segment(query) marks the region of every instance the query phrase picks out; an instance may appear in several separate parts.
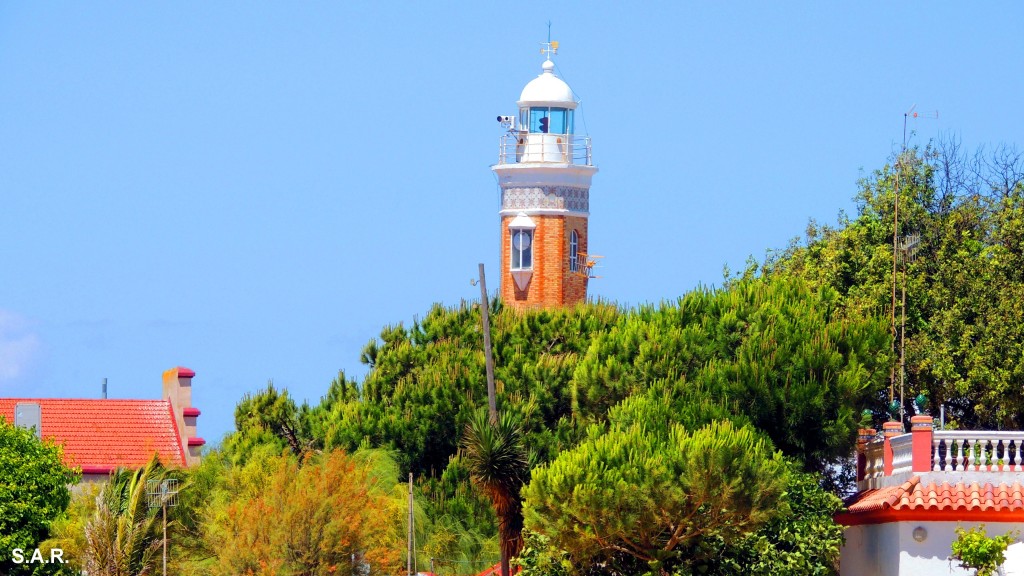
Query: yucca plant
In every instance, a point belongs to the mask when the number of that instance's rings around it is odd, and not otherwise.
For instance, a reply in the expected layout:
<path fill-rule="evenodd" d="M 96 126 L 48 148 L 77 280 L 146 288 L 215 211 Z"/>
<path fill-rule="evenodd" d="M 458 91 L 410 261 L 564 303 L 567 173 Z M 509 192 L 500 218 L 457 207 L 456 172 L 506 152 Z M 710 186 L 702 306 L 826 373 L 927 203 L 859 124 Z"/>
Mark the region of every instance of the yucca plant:
<path fill-rule="evenodd" d="M 529 478 L 529 466 L 526 452 L 522 439 L 522 429 L 518 417 L 513 414 L 506 412 L 500 416 L 497 423 L 492 425 L 485 411 L 478 411 L 466 426 L 463 438 L 463 447 L 472 482 L 489 497 L 497 515 L 500 543 L 502 576 L 509 575 L 509 560 L 522 549 L 523 512 L 520 491 Z"/>

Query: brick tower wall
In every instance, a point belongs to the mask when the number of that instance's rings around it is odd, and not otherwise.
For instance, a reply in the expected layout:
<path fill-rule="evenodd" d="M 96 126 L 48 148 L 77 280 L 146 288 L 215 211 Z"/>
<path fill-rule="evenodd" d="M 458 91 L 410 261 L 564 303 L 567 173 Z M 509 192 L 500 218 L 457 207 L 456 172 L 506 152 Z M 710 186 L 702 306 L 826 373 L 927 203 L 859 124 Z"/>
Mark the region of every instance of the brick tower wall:
<path fill-rule="evenodd" d="M 571 230 L 575 229 L 578 235 L 579 251 L 584 254 L 587 250 L 587 221 L 585 217 L 546 215 L 530 216 L 536 225 L 533 236 L 533 273 L 526 290 L 520 290 L 513 279 L 510 269 L 511 257 L 511 234 L 508 227 L 514 216 L 502 217 L 501 296 L 503 302 L 518 308 L 541 308 L 571 305 L 586 300 L 587 279 L 582 275 L 571 273 L 569 247 Z"/>
<path fill-rule="evenodd" d="M 584 266 L 585 263 L 581 257 L 577 273 L 570 272 L 569 261 L 577 255 L 566 254 L 563 295 L 563 304 L 569 306 L 586 300 L 588 280 Z M 570 245 L 570 235 L 572 230 L 576 230 L 578 237 L 578 251 L 585 255 L 588 251 L 588 219 L 584 217 L 571 216 L 565 218 L 564 246 L 567 252 Z"/>

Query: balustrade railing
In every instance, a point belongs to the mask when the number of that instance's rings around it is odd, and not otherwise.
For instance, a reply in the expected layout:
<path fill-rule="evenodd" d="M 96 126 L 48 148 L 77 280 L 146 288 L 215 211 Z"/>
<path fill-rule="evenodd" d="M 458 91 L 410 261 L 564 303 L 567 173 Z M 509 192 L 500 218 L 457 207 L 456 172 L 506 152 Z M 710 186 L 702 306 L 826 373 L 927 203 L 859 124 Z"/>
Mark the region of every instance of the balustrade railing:
<path fill-rule="evenodd" d="M 867 480 L 913 472 L 1024 472 L 1024 431 L 995 431 L 963 430 L 933 431 L 928 417 L 914 417 L 912 433 L 898 434 L 899 427 L 893 426 L 888 437 L 878 438 L 873 435 L 875 430 L 863 430 L 858 450 L 863 475 L 857 480 Z"/>
<path fill-rule="evenodd" d="M 912 462 L 913 458 L 912 443 L 912 434 L 905 434 L 890 439 L 890 444 L 893 452 L 892 463 L 892 474 L 897 474 L 912 471 Z"/>
<path fill-rule="evenodd" d="M 866 450 L 866 456 L 865 479 L 884 477 L 884 460 L 883 443 L 879 441 L 868 443 Z"/>
<path fill-rule="evenodd" d="M 932 443 L 933 452 L 932 457 L 933 471 L 983 471 L 987 472 L 1010 471 L 1020 472 L 1024 470 L 1022 466 L 1022 448 L 1024 448 L 1024 431 L 986 431 L 952 430 L 933 432 Z"/>

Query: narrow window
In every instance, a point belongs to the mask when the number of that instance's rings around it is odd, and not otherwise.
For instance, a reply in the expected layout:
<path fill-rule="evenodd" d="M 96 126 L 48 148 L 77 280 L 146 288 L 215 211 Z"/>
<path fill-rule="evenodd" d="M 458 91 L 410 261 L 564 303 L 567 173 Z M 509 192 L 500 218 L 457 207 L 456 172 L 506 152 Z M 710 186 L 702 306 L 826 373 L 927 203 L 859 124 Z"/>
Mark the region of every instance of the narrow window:
<path fill-rule="evenodd" d="M 530 109 L 530 132 L 535 133 L 547 133 L 549 130 L 549 108 L 545 107 L 534 107 Z"/>
<path fill-rule="evenodd" d="M 511 232 L 511 270 L 528 270 L 532 269 L 532 230 L 514 229 Z"/>
<path fill-rule="evenodd" d="M 578 251 L 579 253 L 578 235 L 576 231 L 572 230 L 570 235 L 569 246 L 569 266 L 570 272 L 578 272 L 579 266 L 579 260 Z"/>
<path fill-rule="evenodd" d="M 550 111 L 549 132 L 553 134 L 567 134 L 566 125 L 566 114 L 567 110 L 564 108 L 551 108 Z"/>

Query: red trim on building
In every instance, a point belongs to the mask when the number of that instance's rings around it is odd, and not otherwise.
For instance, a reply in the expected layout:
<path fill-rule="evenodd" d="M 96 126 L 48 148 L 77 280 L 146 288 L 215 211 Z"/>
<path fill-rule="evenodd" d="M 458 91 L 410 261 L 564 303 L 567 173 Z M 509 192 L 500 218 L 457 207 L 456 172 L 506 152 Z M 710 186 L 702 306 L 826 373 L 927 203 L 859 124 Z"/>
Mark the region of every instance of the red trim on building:
<path fill-rule="evenodd" d="M 179 440 L 177 445 L 181 461 L 187 465 L 186 449 L 181 440 L 181 433 L 178 428 L 176 415 L 174 413 L 174 406 L 169 398 L 163 401 L 165 401 L 167 405 L 175 435 Z"/>
<path fill-rule="evenodd" d="M 108 466 L 81 466 L 81 470 L 82 474 L 101 475 L 99 474 L 107 475 L 111 474 L 115 469 L 115 468 Z"/>
<path fill-rule="evenodd" d="M 183 378 L 194 378 L 195 372 L 191 369 L 179 366 L 175 368 L 177 372 L 178 377 Z"/>
<path fill-rule="evenodd" d="M 187 442 L 189 447 L 196 446 L 200 446 L 205 445 L 206 441 L 200 437 L 190 437 Z"/>
<path fill-rule="evenodd" d="M 198 408 L 188 407 L 183 409 L 183 417 L 196 417 L 200 416 L 201 412 Z"/>

